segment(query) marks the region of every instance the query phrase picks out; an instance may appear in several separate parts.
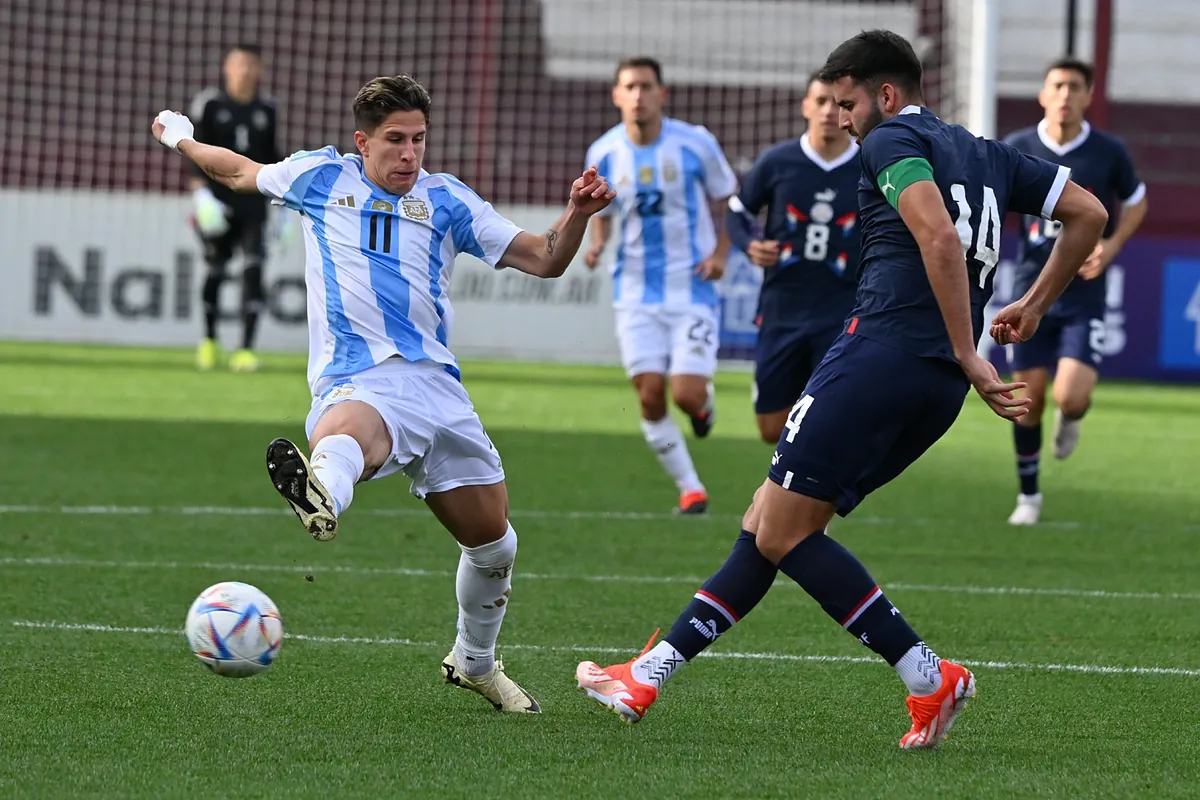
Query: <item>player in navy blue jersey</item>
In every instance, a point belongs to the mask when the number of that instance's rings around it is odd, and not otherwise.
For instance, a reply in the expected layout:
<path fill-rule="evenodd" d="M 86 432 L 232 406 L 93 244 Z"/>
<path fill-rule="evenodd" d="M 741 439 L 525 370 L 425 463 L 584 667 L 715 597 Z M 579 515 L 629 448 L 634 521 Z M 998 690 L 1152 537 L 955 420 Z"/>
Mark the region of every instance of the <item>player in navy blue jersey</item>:
<path fill-rule="evenodd" d="M 861 176 L 857 145 L 839 125 L 839 110 L 834 102 L 832 86 L 811 75 L 801 109 L 809 130 L 800 137 L 774 145 L 765 151 L 742 179 L 739 193 L 731 199 L 727 226 L 733 244 L 746 252 L 752 262 L 765 270 L 759 303 L 754 385 L 754 402 L 758 429 L 763 440 L 773 445 L 780 437 L 790 408 L 799 398 L 811 374 L 842 329 L 854 303 L 859 253 L 857 185 Z M 760 233 L 756 222 L 765 208 L 766 221 Z"/>
<path fill-rule="evenodd" d="M 1016 525 L 1032 525 L 1039 521 L 1043 498 L 1038 485 L 1045 394 L 1050 373 L 1054 369 L 1053 391 L 1056 409 L 1052 441 L 1055 457 L 1068 458 L 1078 444 L 1080 421 L 1090 407 L 1092 393 L 1098 378 L 1106 326 L 1106 270 L 1145 218 L 1147 209 L 1146 190 L 1123 143 L 1115 136 L 1093 129 L 1083 117 L 1092 99 L 1093 72 L 1089 64 L 1067 57 L 1049 65 L 1039 99 L 1046 116 L 1037 126 L 1015 132 L 1005 140 L 1018 150 L 1071 168 L 1073 180 L 1097 196 L 1111 215 L 1097 248 L 1046 316 L 1032 340 L 1012 345 L 1010 362 L 1015 380 L 1028 384 L 1025 393 L 1032 401 L 1029 412 L 1017 421 L 1013 431 L 1020 490 L 1016 506 L 1008 521 Z M 1023 232 L 1014 288 L 1019 295 L 1033 284 L 1050 255 L 1058 230 L 1057 223 L 1029 216 L 1023 218 Z"/>
<path fill-rule="evenodd" d="M 895 478 L 944 434 L 957 416 L 971 385 L 996 414 L 1009 420 L 1025 413 L 1030 401 L 1013 397 L 1022 384 L 1002 382 L 993 366 L 975 351 L 999 253 L 1001 219 L 1008 210 L 1063 222 L 1054 251 L 1029 292 L 994 317 L 989 332 L 1000 345 L 1029 337 L 1096 245 L 1108 215 L 1097 199 L 1069 179 L 1069 170 L 946 124 L 922 106 L 920 62 L 907 40 L 889 31 L 868 31 L 851 38 L 832 52 L 820 76 L 833 84 L 843 126 L 860 141 L 863 174 L 858 191 L 862 246 L 858 300 L 846 327 L 817 368 L 785 424 L 766 480 L 758 489 L 728 560 L 696 594 L 664 639 L 627 663 L 606 667 L 583 661 L 575 673 L 581 689 L 631 723 L 642 718 L 669 677 L 760 603 L 780 571 L 796 582 L 840 625 L 895 668 L 907 687 L 912 728 L 899 740 L 902 748 L 932 748 L 942 740 L 975 687 L 974 676 L 961 665 L 941 660 L 912 629 L 857 558 L 825 532 L 834 514 L 847 515 L 871 492 Z"/>

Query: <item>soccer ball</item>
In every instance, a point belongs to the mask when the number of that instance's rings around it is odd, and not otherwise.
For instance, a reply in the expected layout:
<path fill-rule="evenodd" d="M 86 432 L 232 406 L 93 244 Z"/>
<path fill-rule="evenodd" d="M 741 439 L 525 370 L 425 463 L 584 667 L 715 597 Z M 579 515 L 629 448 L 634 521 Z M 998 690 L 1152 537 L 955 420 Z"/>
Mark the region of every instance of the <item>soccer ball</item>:
<path fill-rule="evenodd" d="M 185 630 L 190 647 L 195 656 L 217 674 L 229 677 L 250 677 L 267 669 L 279 654 L 283 639 L 283 624 L 275 604 L 264 592 L 249 584 L 238 582 L 221 582 L 207 588 L 194 601 L 187 615 Z"/>

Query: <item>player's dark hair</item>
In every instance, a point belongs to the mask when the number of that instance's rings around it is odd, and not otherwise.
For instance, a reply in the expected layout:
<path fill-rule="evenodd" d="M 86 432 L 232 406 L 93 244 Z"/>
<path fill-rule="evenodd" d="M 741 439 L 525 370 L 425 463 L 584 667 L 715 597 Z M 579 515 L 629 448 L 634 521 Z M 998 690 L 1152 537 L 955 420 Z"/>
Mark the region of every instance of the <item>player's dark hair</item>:
<path fill-rule="evenodd" d="M 862 32 L 847 40 L 833 50 L 819 73 L 820 79 L 828 83 L 832 83 L 844 77 L 849 77 L 856 82 L 865 84 L 874 89 L 884 83 L 893 83 L 906 94 L 916 98 L 921 96 L 922 65 L 911 44 L 903 37 L 891 31 L 878 29 Z"/>
<path fill-rule="evenodd" d="M 810 73 L 804 86 L 806 94 L 809 89 L 810 89 L 813 82 L 830 83 L 823 78 L 822 77 L 822 71 L 818 69 Z"/>
<path fill-rule="evenodd" d="M 663 73 L 661 64 L 657 59 L 646 56 L 636 56 L 623 59 L 618 63 L 614 75 L 614 85 L 619 81 L 619 76 L 623 70 L 636 68 L 647 68 L 653 71 L 658 84 L 663 85 Z"/>
<path fill-rule="evenodd" d="M 223 55 L 223 59 L 236 52 L 243 52 L 254 56 L 258 58 L 262 58 L 262 49 L 260 45 L 254 43 L 244 42 L 232 43 L 227 47 Z"/>
<path fill-rule="evenodd" d="M 1085 61 L 1074 57 L 1066 56 L 1057 59 L 1049 64 L 1046 69 L 1044 74 L 1047 75 L 1052 71 L 1057 69 L 1077 72 L 1083 77 L 1085 84 L 1089 89 L 1093 87 L 1094 75 L 1093 67 Z"/>
<path fill-rule="evenodd" d="M 429 123 L 432 101 L 428 92 L 420 83 L 410 76 L 402 75 L 374 78 L 361 88 L 354 99 L 352 106 L 356 128 L 370 134 L 392 113 L 398 111 L 422 111 L 427 125 Z"/>

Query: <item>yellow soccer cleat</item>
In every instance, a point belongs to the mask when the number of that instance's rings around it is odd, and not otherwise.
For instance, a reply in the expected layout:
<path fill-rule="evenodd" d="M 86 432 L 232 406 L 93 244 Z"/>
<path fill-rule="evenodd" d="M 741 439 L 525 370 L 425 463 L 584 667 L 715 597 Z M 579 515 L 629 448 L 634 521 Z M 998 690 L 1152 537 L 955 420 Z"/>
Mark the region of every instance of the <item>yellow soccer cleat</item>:
<path fill-rule="evenodd" d="M 472 678 L 462 673 L 452 650 L 443 661 L 441 665 L 443 676 L 447 683 L 476 692 L 489 701 L 497 711 L 516 713 L 540 714 L 540 706 L 531 695 L 505 674 L 502 662 L 497 660 L 491 672 L 484 676 Z"/>
<path fill-rule="evenodd" d="M 261 367 L 259 359 L 253 352 L 247 349 L 241 349 L 234 353 L 230 360 L 230 369 L 235 373 L 257 372 Z"/>
<path fill-rule="evenodd" d="M 196 366 L 201 371 L 210 371 L 215 367 L 220 355 L 220 347 L 216 340 L 205 338 L 199 343 L 196 353 Z"/>

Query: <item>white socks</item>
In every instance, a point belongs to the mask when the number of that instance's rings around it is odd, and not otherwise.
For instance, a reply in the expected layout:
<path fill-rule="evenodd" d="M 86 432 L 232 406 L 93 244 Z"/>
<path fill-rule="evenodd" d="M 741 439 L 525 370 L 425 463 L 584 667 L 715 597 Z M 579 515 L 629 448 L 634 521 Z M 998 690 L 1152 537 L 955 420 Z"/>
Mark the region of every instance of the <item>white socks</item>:
<path fill-rule="evenodd" d="M 687 449 L 684 436 L 669 413 L 658 421 L 641 420 L 641 425 L 644 437 L 647 443 L 654 452 L 663 468 L 674 481 L 680 494 L 696 491 L 704 491 L 704 487 L 699 478 Z"/>
<path fill-rule="evenodd" d="M 932 694 L 942 687 L 940 668 L 941 659 L 922 642 L 911 647 L 894 667 L 911 694 L 918 697 Z"/>
<path fill-rule="evenodd" d="M 364 456 L 362 450 L 356 440 L 348 434 L 337 434 L 322 438 L 313 450 L 310 460 L 312 471 L 332 496 L 335 506 L 335 514 L 339 515 L 351 504 L 355 484 L 361 478 L 364 468 Z"/>
<path fill-rule="evenodd" d="M 635 660 L 631 668 L 632 677 L 640 683 L 651 685 L 659 689 L 674 672 L 686 663 L 682 655 L 671 645 L 664 640 L 659 642 L 649 651 Z"/>
<path fill-rule="evenodd" d="M 510 523 L 504 536 L 498 540 L 475 548 L 463 547 L 456 579 L 456 592 L 459 605 L 458 631 L 454 647 L 455 658 L 461 671 L 470 677 L 479 677 L 491 672 L 495 663 L 495 644 L 506 610 L 511 584 L 511 573 L 517 550 L 517 536 Z"/>

